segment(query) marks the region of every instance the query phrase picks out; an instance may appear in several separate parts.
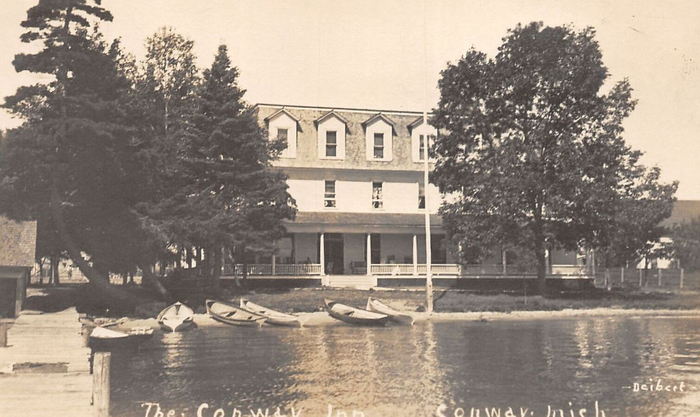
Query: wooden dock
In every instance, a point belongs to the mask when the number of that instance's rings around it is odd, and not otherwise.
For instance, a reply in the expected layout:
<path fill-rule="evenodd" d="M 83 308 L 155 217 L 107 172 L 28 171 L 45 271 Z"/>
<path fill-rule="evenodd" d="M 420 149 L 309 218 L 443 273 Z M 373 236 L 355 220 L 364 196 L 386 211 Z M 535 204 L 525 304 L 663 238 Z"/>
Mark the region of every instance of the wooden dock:
<path fill-rule="evenodd" d="M 89 373 L 89 361 L 90 349 L 84 346 L 83 338 L 77 312 L 74 307 L 60 312 L 39 314 L 23 312 L 8 331 L 7 340 L 8 347 L 0 349 L 0 417 L 32 417 L 36 416 L 69 417 L 86 417 L 94 415 L 91 399 L 92 377 Z"/>

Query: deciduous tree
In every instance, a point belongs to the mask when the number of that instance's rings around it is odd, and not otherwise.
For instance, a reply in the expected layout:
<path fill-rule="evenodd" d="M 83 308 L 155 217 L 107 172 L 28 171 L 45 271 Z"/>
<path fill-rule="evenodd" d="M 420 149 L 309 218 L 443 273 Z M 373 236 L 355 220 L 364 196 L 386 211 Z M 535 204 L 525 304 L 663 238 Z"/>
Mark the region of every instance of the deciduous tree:
<path fill-rule="evenodd" d="M 644 194 L 651 199 L 667 200 L 675 189 L 675 183 L 663 193 L 645 193 L 637 187 L 659 186 L 657 179 L 638 164 L 639 153 L 630 149 L 622 139 L 623 121 L 635 107 L 630 84 L 625 80 L 615 84 L 606 92 L 602 91 L 608 75 L 593 28 L 578 31 L 568 26 L 546 27 L 538 22 L 511 29 L 493 59 L 473 49 L 442 71 L 439 83 L 441 97 L 431 122 L 443 132 L 435 143 L 436 164 L 431 180 L 452 197 L 441 208 L 447 229 L 453 241 L 462 247 L 484 252 L 504 244 L 526 248 L 536 261 L 540 292 L 546 293 L 546 249 L 560 248 L 573 250 L 581 246 L 596 248 L 608 246 L 620 220 L 617 216 L 623 204 Z"/>

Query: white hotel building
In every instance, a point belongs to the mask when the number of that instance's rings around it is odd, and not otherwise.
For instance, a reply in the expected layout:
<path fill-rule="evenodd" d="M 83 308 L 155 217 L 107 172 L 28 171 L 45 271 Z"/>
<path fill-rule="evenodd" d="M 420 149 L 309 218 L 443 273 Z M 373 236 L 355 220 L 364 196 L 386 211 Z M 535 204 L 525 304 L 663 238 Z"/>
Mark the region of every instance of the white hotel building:
<path fill-rule="evenodd" d="M 320 278 L 323 284 L 341 283 L 343 279 L 354 284 L 377 285 L 377 279 L 413 278 L 425 276 L 425 209 L 431 214 L 431 255 L 434 275 L 451 278 L 467 274 L 458 264 L 445 238 L 437 211 L 442 201 L 437 187 L 423 182 L 425 150 L 424 139 L 434 137 L 438 134 L 435 128 L 425 123 L 421 112 L 331 108 L 258 104 L 256 108 L 260 124 L 266 128 L 271 138 L 280 138 L 288 145 L 273 166 L 287 174 L 290 195 L 296 200 L 298 211 L 295 219 L 286 223 L 288 235 L 276 242 L 274 256 L 258 256 L 255 264 L 246 265 L 248 277 L 297 278 Z M 489 268 L 479 267 L 480 272 L 490 274 L 505 274 L 505 266 L 499 258 Z M 243 265 L 237 265 L 235 274 L 242 274 Z M 232 275 L 233 268 L 228 267 L 224 275 Z"/>

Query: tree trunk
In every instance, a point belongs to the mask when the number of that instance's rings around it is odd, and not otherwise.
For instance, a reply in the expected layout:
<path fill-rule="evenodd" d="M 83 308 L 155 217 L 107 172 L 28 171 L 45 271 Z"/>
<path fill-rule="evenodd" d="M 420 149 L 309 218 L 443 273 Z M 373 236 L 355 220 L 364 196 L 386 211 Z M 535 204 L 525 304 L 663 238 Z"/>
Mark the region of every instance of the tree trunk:
<path fill-rule="evenodd" d="M 533 226 L 534 238 L 534 247 L 535 257 L 537 264 L 537 275 L 538 291 L 541 296 L 547 296 L 546 268 L 545 245 L 544 228 L 542 218 L 542 208 L 540 204 L 536 203 L 534 213 L 534 222 Z"/>
<path fill-rule="evenodd" d="M 84 259 L 80 250 L 68 230 L 63 217 L 61 200 L 58 191 L 57 186 L 54 182 L 51 187 L 51 205 L 52 216 L 60 238 L 64 245 L 71 259 L 90 283 L 94 287 L 99 291 L 109 296 L 130 306 L 134 305 L 134 300 L 125 292 L 114 287 L 109 284 L 109 280 L 108 275 L 97 270 Z M 52 270 L 58 271 L 52 258 Z"/>
<path fill-rule="evenodd" d="M 218 248 L 214 247 L 210 252 L 213 256 L 211 256 L 211 277 L 212 285 L 213 289 L 218 290 L 220 287 L 220 279 L 223 260 L 222 252 L 222 248 Z"/>
<path fill-rule="evenodd" d="M 142 283 L 149 287 L 153 289 L 160 295 L 162 299 L 168 301 L 171 299 L 171 295 L 168 291 L 163 285 L 155 274 L 151 270 L 150 266 L 143 264 L 139 264 L 139 268 L 141 269 L 142 273 Z"/>
<path fill-rule="evenodd" d="M 240 278 L 239 278 L 237 270 L 237 258 L 238 260 L 237 251 L 237 247 L 234 246 L 234 247 L 230 249 L 231 258 L 232 266 L 232 270 L 234 278 L 234 282 L 236 287 L 240 288 L 241 286 Z"/>
<path fill-rule="evenodd" d="M 59 256 L 55 255 L 51 255 L 51 275 L 52 273 L 51 283 L 54 287 L 55 286 L 59 285 L 59 266 L 60 260 Z"/>
<path fill-rule="evenodd" d="M 41 258 L 39 262 L 39 285 L 43 285 L 43 277 L 44 273 L 43 262 L 43 258 Z"/>

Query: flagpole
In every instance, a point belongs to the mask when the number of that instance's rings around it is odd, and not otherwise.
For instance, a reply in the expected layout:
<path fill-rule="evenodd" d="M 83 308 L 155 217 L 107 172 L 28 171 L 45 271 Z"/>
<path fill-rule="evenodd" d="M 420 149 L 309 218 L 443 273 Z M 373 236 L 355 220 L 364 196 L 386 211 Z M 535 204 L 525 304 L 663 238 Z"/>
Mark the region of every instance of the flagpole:
<path fill-rule="evenodd" d="M 433 312 L 433 296 L 431 246 L 431 232 L 430 213 L 428 197 L 429 171 L 429 136 L 426 131 L 424 138 L 424 195 L 425 207 L 424 211 L 425 221 L 425 237 L 426 259 L 426 310 L 429 314 Z M 424 110 L 423 117 L 423 121 L 424 127 L 427 127 L 427 112 Z"/>
<path fill-rule="evenodd" d="M 429 141 L 427 117 L 428 101 L 428 67 L 427 44 L 427 7 L 426 0 L 423 0 L 423 43 L 424 65 L 424 99 L 423 128 L 425 133 L 424 138 L 424 200 L 425 232 L 426 268 L 426 282 L 425 286 L 426 296 L 426 312 L 433 313 L 433 296 L 431 246 L 431 238 L 430 207 L 428 198 L 429 174 Z"/>

